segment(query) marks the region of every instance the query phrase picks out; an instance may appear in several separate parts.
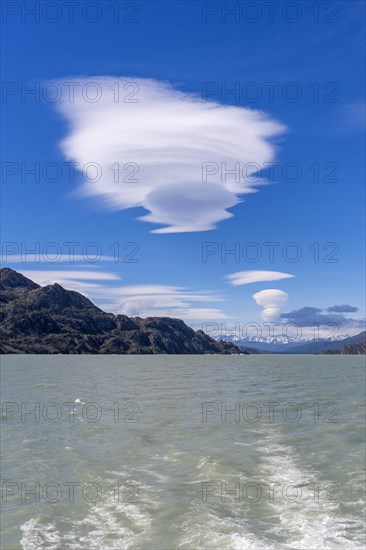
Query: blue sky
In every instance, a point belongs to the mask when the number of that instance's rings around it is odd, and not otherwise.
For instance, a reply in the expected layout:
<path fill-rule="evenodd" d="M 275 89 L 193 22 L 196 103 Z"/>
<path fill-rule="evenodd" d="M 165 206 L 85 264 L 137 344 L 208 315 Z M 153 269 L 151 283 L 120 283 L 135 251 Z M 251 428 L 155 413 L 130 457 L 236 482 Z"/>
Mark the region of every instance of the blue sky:
<path fill-rule="evenodd" d="M 336 323 L 340 333 L 360 333 L 364 316 L 364 109 L 365 75 L 363 67 L 364 6 L 363 2 L 279 2 L 271 19 L 268 5 L 258 2 L 168 2 L 119 2 L 118 22 L 114 2 L 96 3 L 98 11 L 76 5 L 73 23 L 62 1 L 57 12 L 40 12 L 38 20 L 26 11 L 34 2 L 3 3 L 3 129 L 2 218 L 3 264 L 23 272 L 41 284 L 57 281 L 68 288 L 77 289 L 108 310 L 133 315 L 166 315 L 179 317 L 198 329 L 204 322 L 226 323 L 228 329 L 238 323 L 296 322 L 307 332 L 316 324 Z M 82 166 L 92 161 L 102 168 L 98 182 L 86 181 L 79 169 L 71 182 L 65 163 L 68 159 Z M 261 186 L 248 164 L 273 166 L 271 173 L 263 169 Z M 110 167 L 117 161 L 122 168 L 116 185 Z M 136 182 L 120 181 L 137 167 Z M 223 174 L 238 163 L 240 176 Z M 39 163 L 39 181 L 27 171 Z M 71 101 L 66 82 L 74 84 L 75 100 Z M 58 100 L 46 99 L 55 89 L 62 94 Z M 226 277 L 248 271 L 253 282 L 244 285 L 249 275 Z M 62 171 L 58 181 L 51 182 L 55 169 Z M 218 169 L 204 181 L 201 172 Z M 33 86 L 41 97 L 23 92 Z M 95 91 L 102 94 L 99 101 L 89 101 Z M 23 254 L 25 250 L 37 249 L 36 256 Z M 276 243 L 270 259 L 268 242 Z M 75 243 L 71 263 L 69 241 Z M 240 257 L 224 252 L 236 248 Z M 109 86 L 120 91 L 118 100 Z M 325 311 L 335 305 L 348 307 Z M 89 261 L 96 250 L 97 262 Z"/>

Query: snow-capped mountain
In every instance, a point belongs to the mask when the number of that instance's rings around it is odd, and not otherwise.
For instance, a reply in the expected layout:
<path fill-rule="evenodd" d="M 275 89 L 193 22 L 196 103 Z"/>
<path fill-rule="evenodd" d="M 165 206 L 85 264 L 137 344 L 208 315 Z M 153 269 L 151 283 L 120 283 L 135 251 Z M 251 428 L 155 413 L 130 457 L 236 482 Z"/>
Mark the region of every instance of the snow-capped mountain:
<path fill-rule="evenodd" d="M 322 343 L 326 344 L 330 342 L 340 342 L 350 337 L 346 334 L 339 334 L 335 336 L 326 338 L 318 338 L 310 337 L 298 339 L 298 338 L 286 335 L 276 335 L 260 337 L 254 336 L 249 336 L 244 339 L 239 337 L 235 334 L 224 334 L 215 336 L 215 339 L 234 343 L 238 346 L 253 348 L 263 351 L 269 351 L 282 352 L 307 344 L 317 344 Z"/>

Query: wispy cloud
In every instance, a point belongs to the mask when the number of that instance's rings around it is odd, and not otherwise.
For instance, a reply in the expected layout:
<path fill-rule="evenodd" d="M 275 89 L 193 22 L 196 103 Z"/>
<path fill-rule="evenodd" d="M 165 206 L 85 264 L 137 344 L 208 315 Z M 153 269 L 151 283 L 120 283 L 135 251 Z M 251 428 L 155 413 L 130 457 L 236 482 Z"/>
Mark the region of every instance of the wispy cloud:
<path fill-rule="evenodd" d="M 86 280 L 105 281 L 120 280 L 119 276 L 111 273 L 99 271 L 52 270 L 21 270 L 22 274 L 41 285 L 47 285 L 55 283 L 62 284 L 61 282 Z"/>
<path fill-rule="evenodd" d="M 102 176 L 95 181 L 85 182 L 81 190 L 81 195 L 98 197 L 106 207 L 118 210 L 143 206 L 149 213 L 138 219 L 164 226 L 152 231 L 158 233 L 190 232 L 212 230 L 219 222 L 233 216 L 227 210 L 239 203 L 241 196 L 254 191 L 253 176 L 264 163 L 274 162 L 275 150 L 271 140 L 285 130 L 283 125 L 256 110 L 201 101 L 198 97 L 178 91 L 166 83 L 148 79 L 94 77 L 88 81 L 78 80 L 73 103 L 65 99 L 60 104 L 60 110 L 69 123 L 69 133 L 60 146 L 67 159 L 79 163 L 79 169 L 90 163 L 98 163 Z M 221 169 L 203 182 L 201 164 L 206 162 L 214 163 L 232 170 L 235 164 L 247 165 L 247 173 L 237 183 L 235 174 L 227 174 L 223 179 Z M 92 81 L 99 85 L 100 97 L 96 102 L 89 102 L 83 93 L 83 83 Z M 139 171 L 130 177 L 121 168 L 133 162 Z M 132 81 L 135 92 L 130 102 L 125 91 Z M 116 88 L 125 95 L 116 102 Z M 116 162 L 121 167 L 116 183 Z"/>
<path fill-rule="evenodd" d="M 253 294 L 253 298 L 257 304 L 263 307 L 261 314 L 262 319 L 265 321 L 273 321 L 279 318 L 281 310 L 288 299 L 288 295 L 286 292 L 276 289 L 267 289 Z"/>
<path fill-rule="evenodd" d="M 229 283 L 235 286 L 244 285 L 252 283 L 263 282 L 275 281 L 283 279 L 291 278 L 295 277 L 294 275 L 275 271 L 268 271 L 252 270 L 250 271 L 242 271 L 227 275 L 226 278 L 231 282 Z"/>
<path fill-rule="evenodd" d="M 168 285 L 150 284 L 128 285 L 120 285 L 121 278 L 117 275 L 109 272 L 96 271 L 50 270 L 46 271 L 38 270 L 21 270 L 21 273 L 42 286 L 57 283 L 69 290 L 74 290 L 86 296 L 104 310 L 112 313 L 143 317 L 154 316 L 163 316 L 176 317 L 182 319 L 224 319 L 228 316 L 220 309 L 209 307 L 202 307 L 202 303 L 212 303 L 225 301 L 210 290 L 197 292 L 187 288 Z"/>
<path fill-rule="evenodd" d="M 43 263 L 49 264 L 66 263 L 74 265 L 74 262 L 83 262 L 85 266 L 90 265 L 92 266 L 99 262 L 104 261 L 109 262 L 116 261 L 113 256 L 97 256 L 95 261 L 86 255 L 74 254 L 60 254 L 53 253 L 46 254 L 25 252 L 22 254 L 17 254 L 5 253 L 0 256 L 0 260 L 2 264 L 29 263 L 42 264 Z"/>
<path fill-rule="evenodd" d="M 97 294 L 99 300 L 105 300 L 101 307 L 109 311 L 116 313 L 122 313 L 131 316 L 139 316 L 143 317 L 152 316 L 164 316 L 177 317 L 183 319 L 214 319 L 227 318 L 226 314 L 220 310 L 215 308 L 192 307 L 194 303 L 215 302 L 219 302 L 224 300 L 211 292 L 205 291 L 196 293 L 189 289 L 182 287 L 159 285 L 142 285 L 135 285 L 115 287 L 109 287 L 100 288 Z"/>
<path fill-rule="evenodd" d="M 338 111 L 339 121 L 339 125 L 342 130 L 353 131 L 360 131 L 364 132 L 366 123 L 366 104 L 364 100 L 355 100 L 355 101 L 344 104 L 340 106 Z"/>

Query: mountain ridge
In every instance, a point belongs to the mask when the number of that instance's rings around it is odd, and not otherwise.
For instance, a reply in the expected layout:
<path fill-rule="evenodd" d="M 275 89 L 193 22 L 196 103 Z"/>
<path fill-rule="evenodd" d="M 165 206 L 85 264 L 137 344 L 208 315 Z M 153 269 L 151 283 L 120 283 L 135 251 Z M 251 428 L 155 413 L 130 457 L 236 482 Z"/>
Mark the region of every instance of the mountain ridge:
<path fill-rule="evenodd" d="M 322 353 L 324 350 L 328 350 L 336 352 L 342 349 L 345 345 L 357 344 L 362 343 L 366 338 L 366 330 L 356 335 L 340 340 L 332 341 L 328 342 L 324 341 L 316 341 L 307 343 L 291 348 L 287 352 L 288 354 L 305 353 Z"/>
<path fill-rule="evenodd" d="M 0 306 L 1 338 L 0 353 L 73 354 L 91 353 L 96 354 L 214 354 L 232 354 L 245 353 L 233 344 L 225 342 L 217 342 L 201 330 L 195 331 L 186 325 L 182 320 L 168 317 L 149 317 L 145 319 L 104 312 L 83 295 L 75 291 L 65 289 L 57 283 L 42 287 L 11 268 L 1 268 L 0 273 Z"/>

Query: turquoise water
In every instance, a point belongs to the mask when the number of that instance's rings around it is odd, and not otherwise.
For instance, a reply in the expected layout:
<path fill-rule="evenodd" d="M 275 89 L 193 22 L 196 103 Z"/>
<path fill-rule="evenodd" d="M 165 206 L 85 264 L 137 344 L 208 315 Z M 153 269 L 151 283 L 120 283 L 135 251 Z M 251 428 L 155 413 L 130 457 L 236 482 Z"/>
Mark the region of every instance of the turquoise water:
<path fill-rule="evenodd" d="M 365 358 L 361 356 L 264 356 L 2 356 L 2 478 L 3 490 L 2 549 L 99 549 L 307 549 L 364 549 L 362 521 L 364 516 L 364 418 Z"/>

